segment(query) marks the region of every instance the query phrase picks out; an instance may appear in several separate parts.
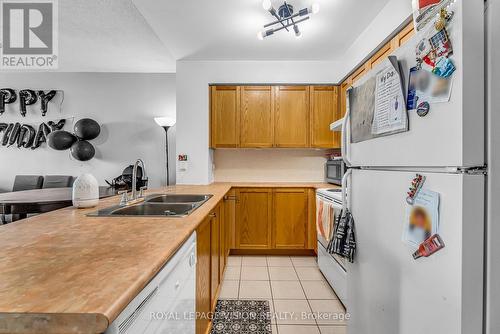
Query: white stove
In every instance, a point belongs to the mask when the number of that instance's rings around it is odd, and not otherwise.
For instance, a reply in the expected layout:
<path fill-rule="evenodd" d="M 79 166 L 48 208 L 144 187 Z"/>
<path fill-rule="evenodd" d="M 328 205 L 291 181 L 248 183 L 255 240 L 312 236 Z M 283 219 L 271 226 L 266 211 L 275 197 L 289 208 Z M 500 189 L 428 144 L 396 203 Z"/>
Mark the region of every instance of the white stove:
<path fill-rule="evenodd" d="M 336 219 L 341 212 L 342 208 L 342 189 L 338 188 L 325 188 L 316 190 L 317 207 L 316 220 L 318 235 L 318 264 L 319 268 L 343 304 L 346 305 L 347 281 L 346 260 L 340 256 L 331 254 L 327 251 L 328 245 L 332 237 Z M 324 237 L 323 233 L 330 234 Z"/>
<path fill-rule="evenodd" d="M 339 201 L 342 202 L 342 189 L 340 188 L 325 188 L 321 189 L 318 189 L 316 193 L 324 196 L 328 198 L 334 199 Z"/>

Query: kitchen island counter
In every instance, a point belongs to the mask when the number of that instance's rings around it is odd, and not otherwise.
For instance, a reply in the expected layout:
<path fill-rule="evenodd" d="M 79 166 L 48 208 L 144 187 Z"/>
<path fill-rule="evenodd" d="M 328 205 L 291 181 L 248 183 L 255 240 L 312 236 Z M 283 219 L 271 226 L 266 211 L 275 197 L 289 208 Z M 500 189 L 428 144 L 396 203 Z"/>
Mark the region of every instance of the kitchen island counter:
<path fill-rule="evenodd" d="M 290 187 L 323 188 L 333 186 L 326 184 L 296 183 L 214 183 L 209 185 L 189 186 L 185 185 L 173 186 L 167 189 L 151 190 L 146 194 L 163 193 L 208 194 L 214 195 L 199 208 L 188 216 L 180 218 L 158 217 L 87 217 L 88 213 L 117 204 L 120 198 L 114 197 L 101 200 L 97 208 L 77 209 L 70 207 L 33 217 L 0 227 L 0 244 L 2 248 L 0 255 L 0 333 L 102 333 L 128 304 L 161 269 L 224 197 L 232 187 Z"/>

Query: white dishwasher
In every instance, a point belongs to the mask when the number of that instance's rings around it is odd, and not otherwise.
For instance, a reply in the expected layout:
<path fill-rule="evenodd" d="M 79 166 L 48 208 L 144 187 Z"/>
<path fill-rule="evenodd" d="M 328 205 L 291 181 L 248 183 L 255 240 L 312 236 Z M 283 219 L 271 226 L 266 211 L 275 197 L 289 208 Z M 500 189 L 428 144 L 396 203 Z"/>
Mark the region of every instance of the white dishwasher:
<path fill-rule="evenodd" d="M 195 279 L 196 257 L 196 231 L 191 236 L 153 279 L 148 284 L 127 306 L 124 310 L 113 322 L 104 334 L 150 334 L 154 333 L 169 334 L 195 334 Z"/>

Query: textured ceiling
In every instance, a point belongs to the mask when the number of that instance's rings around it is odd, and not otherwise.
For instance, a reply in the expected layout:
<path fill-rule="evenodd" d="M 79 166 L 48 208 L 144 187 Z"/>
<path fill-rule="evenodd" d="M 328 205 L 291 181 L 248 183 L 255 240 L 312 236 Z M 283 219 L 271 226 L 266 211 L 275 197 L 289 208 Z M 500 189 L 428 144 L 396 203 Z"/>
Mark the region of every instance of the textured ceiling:
<path fill-rule="evenodd" d="M 297 40 L 292 33 L 280 32 L 262 41 L 258 40 L 256 35 L 263 25 L 273 19 L 263 8 L 260 0 L 59 0 L 59 71 L 76 72 L 175 72 L 176 60 L 337 60 L 341 59 L 348 49 L 389 0 L 290 0 L 297 10 L 317 2 L 322 7 L 319 13 L 300 25 L 303 37 Z M 278 7 L 281 2 L 272 0 L 273 6 Z"/>
<path fill-rule="evenodd" d="M 175 62 L 168 50 L 135 7 L 131 0 L 59 0 L 59 71 L 100 71 L 123 72 L 175 72 Z"/>

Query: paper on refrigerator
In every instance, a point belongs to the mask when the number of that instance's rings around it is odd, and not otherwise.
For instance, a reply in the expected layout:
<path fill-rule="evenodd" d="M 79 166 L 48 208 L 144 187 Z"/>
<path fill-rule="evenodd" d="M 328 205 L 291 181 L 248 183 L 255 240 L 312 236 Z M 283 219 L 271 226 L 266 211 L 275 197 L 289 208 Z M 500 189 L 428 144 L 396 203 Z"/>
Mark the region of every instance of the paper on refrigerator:
<path fill-rule="evenodd" d="M 421 189 L 415 198 L 414 204 L 407 206 L 406 220 L 402 237 L 403 241 L 414 248 L 416 248 L 424 241 L 433 235 L 439 232 L 439 193 L 425 189 Z"/>
<path fill-rule="evenodd" d="M 407 131 L 408 127 L 408 123 L 406 106 L 399 66 L 396 58 L 392 56 L 385 60 L 380 71 L 376 74 L 375 102 L 374 112 L 372 126 L 372 134 L 379 135 Z"/>

